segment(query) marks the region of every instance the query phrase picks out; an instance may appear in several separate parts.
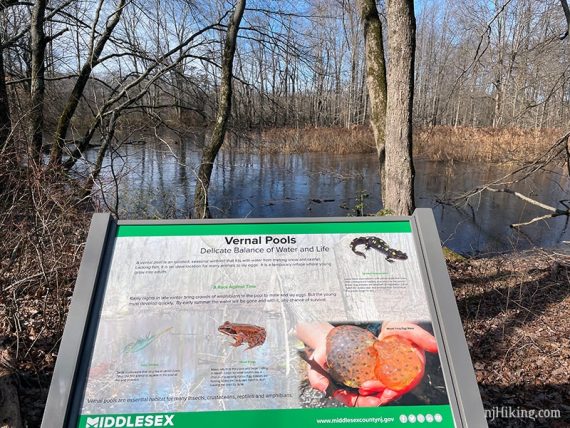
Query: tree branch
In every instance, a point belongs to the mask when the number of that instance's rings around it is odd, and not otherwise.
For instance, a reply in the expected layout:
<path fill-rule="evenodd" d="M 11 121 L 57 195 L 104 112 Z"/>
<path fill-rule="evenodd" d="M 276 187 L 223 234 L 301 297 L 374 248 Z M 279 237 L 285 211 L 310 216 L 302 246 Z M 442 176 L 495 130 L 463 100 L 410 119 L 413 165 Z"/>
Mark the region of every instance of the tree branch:
<path fill-rule="evenodd" d="M 65 28 L 50 36 L 46 36 L 45 41 L 46 39 L 46 43 L 51 43 L 53 40 L 70 30 L 67 28 Z"/>
<path fill-rule="evenodd" d="M 570 212 L 565 212 L 567 213 L 559 214 L 549 214 L 537 217 L 534 218 L 526 222 L 520 223 L 516 223 L 511 225 L 512 228 L 518 228 L 524 226 L 529 225 L 542 220 L 545 220 L 563 215 L 570 215 Z"/>
<path fill-rule="evenodd" d="M 568 215 L 570 210 L 561 210 L 531 198 L 521 193 L 507 188 L 497 189 L 491 187 L 487 187 L 486 190 L 493 192 L 500 193 L 507 193 L 515 196 L 531 204 L 556 214 L 557 215 Z"/>
<path fill-rule="evenodd" d="M 523 181 L 536 172 L 545 169 L 547 165 L 564 156 L 569 176 L 570 176 L 570 132 L 567 132 L 542 155 L 533 161 L 500 178 L 457 197 L 447 201 L 443 200 L 438 202 L 455 206 L 459 206 L 462 200 L 466 205 L 471 198 L 486 191 L 497 193 L 506 193 L 514 196 L 530 204 L 550 212 L 551 213 L 536 217 L 526 222 L 512 224 L 511 227 L 516 228 L 528 225 L 543 220 L 560 216 L 570 216 L 570 208 L 561 202 L 567 209 L 560 209 L 544 203 L 516 191 L 512 190 L 505 186 L 512 185 Z M 496 186 L 503 186 L 499 188 Z"/>

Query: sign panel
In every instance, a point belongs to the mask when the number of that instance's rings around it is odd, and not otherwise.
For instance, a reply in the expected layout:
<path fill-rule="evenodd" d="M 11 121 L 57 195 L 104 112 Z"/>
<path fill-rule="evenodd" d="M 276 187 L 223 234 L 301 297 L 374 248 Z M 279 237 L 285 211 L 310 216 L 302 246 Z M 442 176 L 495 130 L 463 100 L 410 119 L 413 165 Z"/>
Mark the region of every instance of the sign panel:
<path fill-rule="evenodd" d="M 68 425 L 80 428 L 91 427 L 227 426 L 244 427 L 268 425 L 309 427 L 327 425 L 349 427 L 386 426 L 399 427 L 420 422 L 440 427 L 468 426 L 461 422 L 461 411 L 437 320 L 424 260 L 412 217 L 391 221 L 360 220 L 286 221 L 263 223 L 171 224 L 120 224 L 114 229 L 107 270 L 100 277 L 99 305 L 92 317 L 90 346 L 82 355 L 84 368 L 74 386 L 74 410 L 68 410 Z"/>

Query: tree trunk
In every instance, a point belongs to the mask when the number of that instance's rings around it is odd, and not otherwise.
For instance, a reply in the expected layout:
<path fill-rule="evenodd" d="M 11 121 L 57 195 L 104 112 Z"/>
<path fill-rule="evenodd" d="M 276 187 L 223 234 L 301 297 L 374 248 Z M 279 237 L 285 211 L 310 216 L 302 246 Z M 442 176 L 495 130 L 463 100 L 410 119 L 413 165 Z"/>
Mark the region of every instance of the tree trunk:
<path fill-rule="evenodd" d="M 570 8 L 568 5 L 567 0 L 559 0 L 561 1 L 561 5 L 563 9 L 567 24 L 565 33 L 560 37 L 563 41 L 568 35 L 570 30 Z"/>
<path fill-rule="evenodd" d="M 215 124 L 212 133 L 210 144 L 204 147 L 196 183 L 194 201 L 194 218 L 207 218 L 211 217 L 208 201 L 208 191 L 214 162 L 219 151 L 224 141 L 227 123 L 231 110 L 233 61 L 236 48 L 238 31 L 245 7 L 246 0 L 238 0 L 228 26 L 222 60 L 222 75 L 220 85 L 220 95 L 218 109 Z"/>
<path fill-rule="evenodd" d="M 3 56 L 5 48 L 9 45 L 6 40 L 2 40 L 2 36 L 5 31 L 0 31 L 0 154 L 4 151 L 6 147 L 12 131 L 9 100 L 6 83 L 6 78 L 4 60 L 4 56 Z M 5 10 L 9 7 L 14 6 L 18 4 L 18 0 L 4 0 L 0 2 L 0 12 L 3 16 Z"/>
<path fill-rule="evenodd" d="M 121 0 L 113 13 L 108 19 L 105 28 L 98 41 L 91 40 L 91 48 L 88 59 L 81 69 L 81 71 L 69 97 L 66 105 L 58 121 L 54 141 L 50 155 L 50 164 L 61 164 L 62 156 L 62 150 L 64 146 L 66 135 L 86 85 L 91 75 L 92 70 L 99 62 L 100 57 L 103 50 L 114 29 L 118 23 L 127 0 Z M 97 14 L 98 15 L 103 4 L 103 0 L 101 0 Z M 94 29 L 97 23 L 97 18 L 94 23 Z M 95 30 L 91 36 L 95 38 Z"/>
<path fill-rule="evenodd" d="M 5 79 L 5 73 L 2 42 L 0 39 L 0 153 L 4 150 L 11 132 L 11 122 L 7 89 Z"/>
<path fill-rule="evenodd" d="M 388 69 L 386 132 L 386 179 L 385 194 L 383 200 L 385 209 L 389 209 L 398 215 L 410 215 L 414 209 L 414 169 L 412 157 L 412 118 L 414 75 L 415 37 L 415 21 L 413 0 L 389 0 L 387 11 L 388 33 L 388 43 L 390 59 Z"/>
<path fill-rule="evenodd" d="M 43 112 L 45 88 L 45 67 L 44 56 L 47 43 L 44 28 L 44 19 L 47 2 L 47 0 L 36 0 L 33 7 L 32 12 L 30 31 L 31 35 L 31 71 L 30 94 L 31 103 L 30 116 L 30 137 L 31 139 L 29 149 L 31 158 L 38 162 L 41 162 L 41 150 L 43 142 Z"/>
<path fill-rule="evenodd" d="M 113 111 L 106 130 L 106 134 L 102 140 L 102 144 L 98 151 L 94 167 L 89 177 L 85 186 L 87 193 L 89 193 L 93 187 L 100 174 L 105 156 L 109 148 L 112 143 L 115 133 L 117 122 L 121 112 Z"/>
<path fill-rule="evenodd" d="M 359 0 L 361 18 L 364 25 L 366 76 L 367 85 L 370 102 L 371 115 L 370 119 L 379 161 L 379 173 L 381 184 L 382 199 L 384 200 L 385 196 L 385 135 L 387 88 L 386 77 L 386 71 L 384 53 L 382 31 L 382 25 L 378 13 L 375 0 Z"/>

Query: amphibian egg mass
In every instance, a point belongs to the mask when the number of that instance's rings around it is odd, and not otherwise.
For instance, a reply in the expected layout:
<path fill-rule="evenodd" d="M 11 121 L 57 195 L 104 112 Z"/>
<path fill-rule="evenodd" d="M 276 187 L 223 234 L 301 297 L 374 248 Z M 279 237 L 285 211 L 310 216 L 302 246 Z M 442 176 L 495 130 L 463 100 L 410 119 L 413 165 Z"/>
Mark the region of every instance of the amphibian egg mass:
<path fill-rule="evenodd" d="M 421 358 L 419 349 L 410 341 L 399 336 L 390 336 L 380 340 L 367 330 L 351 325 L 334 327 L 328 334 L 326 340 L 326 348 L 327 368 L 332 378 L 337 382 L 352 388 L 359 388 L 365 381 L 378 380 L 387 387 L 395 391 L 404 391 L 413 389 L 422 378 L 424 371 L 424 363 Z"/>

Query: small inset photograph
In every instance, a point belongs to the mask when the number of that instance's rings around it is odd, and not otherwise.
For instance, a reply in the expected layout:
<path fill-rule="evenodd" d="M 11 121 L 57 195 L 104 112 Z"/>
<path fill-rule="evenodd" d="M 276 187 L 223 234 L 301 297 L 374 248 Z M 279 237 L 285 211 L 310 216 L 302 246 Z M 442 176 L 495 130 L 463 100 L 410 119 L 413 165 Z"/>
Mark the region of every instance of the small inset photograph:
<path fill-rule="evenodd" d="M 235 347 L 239 347 L 243 346 L 243 350 L 249 350 L 264 345 L 266 338 L 266 329 L 263 327 L 258 325 L 241 323 L 229 321 L 226 321 L 218 327 L 218 332 L 229 337 L 228 345 Z"/>
<path fill-rule="evenodd" d="M 305 346 L 298 351 L 301 363 L 299 397 L 302 407 L 371 407 L 395 405 L 430 405 L 449 404 L 436 341 L 431 322 L 389 321 L 362 323 L 301 322 L 296 325 L 295 335 Z"/>
<path fill-rule="evenodd" d="M 402 262 L 408 259 L 408 255 L 399 249 L 393 247 L 391 243 L 377 236 L 362 236 L 354 239 L 350 242 L 350 248 L 355 255 L 362 258 L 377 257 L 383 256 L 390 264 L 398 261 Z"/>

